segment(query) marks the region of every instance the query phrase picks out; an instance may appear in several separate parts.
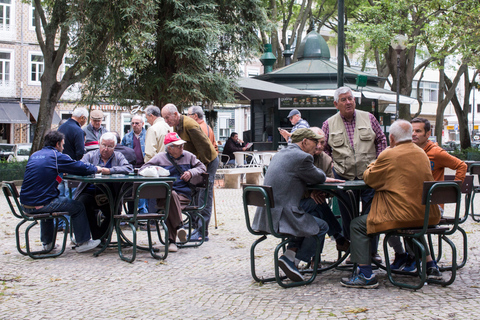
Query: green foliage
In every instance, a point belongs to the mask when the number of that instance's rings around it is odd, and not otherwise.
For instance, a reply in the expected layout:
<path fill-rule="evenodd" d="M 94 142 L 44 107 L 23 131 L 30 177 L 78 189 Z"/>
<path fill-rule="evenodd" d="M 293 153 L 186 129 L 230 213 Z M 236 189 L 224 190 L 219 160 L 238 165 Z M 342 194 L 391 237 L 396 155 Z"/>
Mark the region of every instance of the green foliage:
<path fill-rule="evenodd" d="M 239 64 L 257 55 L 261 44 L 256 33 L 263 29 L 267 18 L 258 0 L 225 1 L 219 0 L 182 1 L 178 0 L 158 0 L 156 13 L 154 19 L 154 30 L 141 41 L 134 43 L 127 39 L 118 46 L 110 46 L 103 65 L 98 65 L 97 72 L 91 73 L 86 90 L 98 97 L 111 100 L 124 105 L 135 104 L 154 104 L 162 106 L 169 101 L 181 107 L 194 103 L 210 104 L 214 102 L 224 102 L 233 101 L 233 79 L 239 76 Z M 148 50 L 137 51 L 138 46 Z"/>
<path fill-rule="evenodd" d="M 480 150 L 471 147 L 469 148 L 460 150 L 456 150 L 449 152 L 452 155 L 460 159 L 465 161 L 466 160 L 480 161 Z"/>
<path fill-rule="evenodd" d="M 28 161 L 14 162 L 0 161 L 0 176 L 2 181 L 3 181 L 23 180 L 24 175 L 27 162 Z"/>

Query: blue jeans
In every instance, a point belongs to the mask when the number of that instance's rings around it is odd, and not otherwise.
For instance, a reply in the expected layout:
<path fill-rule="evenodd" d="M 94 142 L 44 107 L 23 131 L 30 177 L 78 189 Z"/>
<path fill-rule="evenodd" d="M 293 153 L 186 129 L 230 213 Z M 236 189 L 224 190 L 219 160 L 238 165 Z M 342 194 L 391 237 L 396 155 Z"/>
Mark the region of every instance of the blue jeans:
<path fill-rule="evenodd" d="M 66 179 L 65 181 L 64 179 L 58 186 L 58 189 L 60 192 L 59 196 L 62 197 L 70 198 L 69 194 L 69 190 Z M 65 223 L 63 220 L 59 220 L 58 222 L 58 226 L 61 227 L 65 227 Z M 68 216 L 66 216 L 67 219 L 70 223 L 70 217 Z M 73 192 L 72 193 L 73 195 Z"/>
<path fill-rule="evenodd" d="M 315 236 L 300 238 L 302 237 L 296 237 L 289 242 L 288 247 L 289 249 L 293 248 L 297 248 L 296 257 L 298 259 L 306 262 L 310 262 L 314 256 L 316 252 L 316 241 Z M 319 227 L 319 232 L 316 236 L 320 241 L 320 254 L 323 250 L 325 235 L 328 231 L 328 226 L 326 222 L 321 219 L 317 217 L 313 216 L 315 220 Z"/>
<path fill-rule="evenodd" d="M 332 236 L 336 234 L 341 234 L 342 229 L 340 224 L 327 203 L 318 204 L 311 198 L 305 198 L 300 201 L 300 207 L 306 212 L 314 216 L 323 220 L 327 223 L 328 227 L 328 235 Z"/>
<path fill-rule="evenodd" d="M 207 203 L 204 209 L 200 214 L 204 217 L 206 226 L 205 227 L 205 236 L 208 236 L 208 227 L 211 217 L 212 213 L 213 195 L 213 190 L 216 172 L 218 167 L 219 161 L 218 157 L 211 162 L 207 165 L 207 172 L 209 175 L 209 185 L 208 192 Z M 198 194 L 198 202 L 200 206 L 203 205 L 204 199 L 205 191 L 203 188 Z M 201 229 L 202 225 L 201 219 L 198 222 L 198 228 Z"/>
<path fill-rule="evenodd" d="M 84 205 L 80 202 L 76 200 L 72 200 L 64 197 L 58 197 L 54 199 L 47 205 L 39 209 L 30 209 L 24 208 L 25 212 L 30 214 L 56 212 L 68 212 L 71 218 L 71 222 L 75 236 L 76 242 L 79 244 L 90 240 L 90 230 Z M 41 220 L 40 224 L 41 230 L 41 240 L 43 244 L 50 244 L 53 240 L 54 226 L 54 222 L 53 218 L 48 220 Z"/>

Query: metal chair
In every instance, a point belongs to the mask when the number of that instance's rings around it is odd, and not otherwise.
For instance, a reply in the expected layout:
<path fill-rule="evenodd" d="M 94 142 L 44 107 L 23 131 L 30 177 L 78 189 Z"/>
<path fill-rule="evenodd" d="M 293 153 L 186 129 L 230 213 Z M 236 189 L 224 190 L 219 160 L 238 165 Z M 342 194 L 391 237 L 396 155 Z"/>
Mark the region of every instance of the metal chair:
<path fill-rule="evenodd" d="M 468 218 L 472 194 L 473 188 L 473 176 L 467 175 L 464 180 L 461 188 L 461 192 L 465 195 L 465 210 L 463 216 L 459 217 L 458 221 L 455 221 L 455 217 L 442 216 L 442 217 L 438 225 L 452 225 L 450 226 L 458 225 L 457 230 L 462 234 L 463 242 L 463 258 L 460 264 L 457 263 L 457 269 L 462 268 L 466 263 L 468 256 L 468 248 L 467 235 L 464 229 L 460 225 L 464 223 Z M 436 255 L 434 255 L 432 235 L 428 235 L 429 245 L 432 256 L 433 259 L 437 261 L 437 264 L 441 260 L 442 254 L 442 243 L 440 235 L 438 238 L 438 251 Z M 445 181 L 454 181 L 455 177 L 454 175 L 445 175 L 444 178 Z M 451 271 L 451 266 L 439 266 L 440 271 Z M 445 235 L 449 235 L 453 234 L 456 230 L 446 231 Z"/>
<path fill-rule="evenodd" d="M 418 289 L 422 288 L 426 281 L 430 283 L 436 283 L 445 286 L 449 285 L 454 282 L 456 276 L 457 262 L 457 253 L 455 245 L 446 235 L 455 232 L 458 226 L 461 198 L 461 191 L 458 183 L 451 181 L 436 182 L 434 181 L 424 181 L 422 204 L 425 205 L 425 211 L 423 227 L 399 229 L 386 231 L 383 245 L 386 264 L 387 275 L 390 282 L 395 286 L 412 289 Z M 411 241 L 415 254 L 418 275 L 420 276 L 420 280 L 418 284 L 414 285 L 398 281 L 392 276 L 393 273 L 388 262 L 389 261 L 388 244 L 388 239 L 392 236 L 399 236 Z M 438 280 L 427 280 L 426 273 L 427 269 L 426 256 L 426 251 L 422 241 L 425 235 L 431 234 L 436 234 L 450 246 L 452 255 L 451 277 L 448 281 Z M 454 223 L 452 227 L 442 226 L 429 226 L 430 205 L 445 204 L 447 203 L 456 203 L 455 210 Z M 404 272 L 394 272 L 398 274 Z"/>
<path fill-rule="evenodd" d="M 136 257 L 137 241 L 137 235 L 138 223 L 142 221 L 146 222 L 148 239 L 148 249 L 151 255 L 156 259 L 166 259 L 168 255 L 168 248 L 169 244 L 168 235 L 168 229 L 165 222 L 168 217 L 172 186 L 172 182 L 156 181 L 146 182 L 139 184 L 134 182 L 133 189 L 135 197 L 133 210 L 133 214 L 126 214 L 114 215 L 115 228 L 117 235 L 118 252 L 121 259 L 130 263 L 134 261 Z M 157 199 L 159 198 L 165 199 L 165 208 L 157 212 L 150 212 L 146 214 L 138 214 L 138 203 L 140 199 Z M 156 254 L 157 249 L 153 248 L 152 233 L 150 226 L 151 221 L 155 221 L 157 235 L 161 243 L 165 244 L 165 251 L 163 255 Z M 127 222 L 133 234 L 131 242 L 126 240 L 126 238 L 120 226 L 121 222 Z M 125 244 L 131 245 L 133 250 L 131 258 L 125 256 L 122 249 Z M 162 239 L 159 223 L 161 224 L 164 234 L 165 240 Z"/>
<path fill-rule="evenodd" d="M 287 283 L 283 281 L 288 277 L 284 276 L 280 276 L 278 260 L 279 250 L 281 249 L 285 250 L 285 245 L 295 236 L 286 234 L 281 234 L 275 231 L 272 220 L 271 209 L 275 207 L 272 187 L 259 185 L 243 185 L 243 203 L 247 229 L 248 229 L 250 233 L 256 236 L 260 236 L 252 245 L 250 250 L 251 270 L 251 274 L 255 281 L 264 283 L 269 282 L 276 281 L 277 284 L 285 288 L 304 285 L 312 283 L 316 277 L 319 263 L 320 247 L 320 241 L 318 237 L 315 237 L 317 241 L 317 248 L 315 256 L 313 269 L 310 278 L 304 281 Z M 267 239 L 267 235 L 271 235 L 281 240 L 274 250 L 274 261 L 275 277 L 261 278 L 256 274 L 255 259 L 255 249 L 257 245 Z M 270 232 L 257 231 L 252 228 L 248 206 L 262 207 L 264 208 L 268 218 Z"/>
<path fill-rule="evenodd" d="M 19 195 L 14 182 L 8 181 L 2 182 L 2 189 L 10 208 L 14 216 L 22 220 L 22 221 L 18 223 L 15 230 L 16 244 L 17 250 L 23 255 L 27 255 L 33 259 L 41 259 L 60 256 L 65 251 L 68 232 L 64 232 L 62 246 L 59 252 L 53 253 L 49 253 L 54 249 L 57 235 L 57 228 L 54 228 L 53 241 L 52 249 L 48 250 L 32 251 L 30 247 L 30 238 L 29 234 L 31 229 L 36 225 L 37 225 L 39 220 L 50 220 L 59 219 L 65 221 L 66 230 L 68 230 L 69 222 L 65 216 L 69 212 L 56 212 L 33 214 L 29 214 L 23 211 L 23 208 L 19 201 Z M 20 227 L 27 222 L 32 222 L 26 227 L 25 234 L 25 247 L 26 251 L 22 250 L 22 245 L 20 239 Z"/>
<path fill-rule="evenodd" d="M 474 221 L 479 222 L 480 222 L 480 214 L 476 213 L 475 214 L 474 205 L 474 199 L 476 194 L 480 192 L 480 185 L 474 185 L 473 189 L 473 193 L 471 199 L 471 216 Z M 480 162 L 474 162 L 469 165 L 469 171 L 471 175 L 477 175 L 480 184 Z"/>
<path fill-rule="evenodd" d="M 187 242 L 178 242 L 177 245 L 179 247 L 198 247 L 202 245 L 205 241 L 205 235 L 206 231 L 205 220 L 203 216 L 200 213 L 205 207 L 207 203 L 210 183 L 209 180 L 209 173 L 201 173 L 202 181 L 195 185 L 197 194 L 201 189 L 205 190 L 203 197 L 203 204 L 199 206 L 196 202 L 195 196 L 191 197 L 193 198 L 191 204 L 187 206 L 182 210 L 182 214 L 186 216 L 186 219 L 184 219 L 184 225 L 189 227 L 188 228 Z M 194 221 L 201 221 L 201 229 L 202 239 L 195 243 L 189 241 L 191 237 L 194 225 Z"/>

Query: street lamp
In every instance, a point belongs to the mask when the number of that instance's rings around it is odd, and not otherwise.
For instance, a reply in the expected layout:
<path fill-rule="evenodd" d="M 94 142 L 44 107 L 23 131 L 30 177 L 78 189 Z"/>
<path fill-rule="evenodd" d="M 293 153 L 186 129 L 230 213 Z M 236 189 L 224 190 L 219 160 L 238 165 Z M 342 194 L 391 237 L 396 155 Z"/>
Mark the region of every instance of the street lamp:
<path fill-rule="evenodd" d="M 397 55 L 397 81 L 396 95 L 397 93 L 396 100 L 396 109 L 395 120 L 397 120 L 399 116 L 399 110 L 400 88 L 400 56 L 402 51 L 405 50 L 407 41 L 408 41 L 408 37 L 404 35 L 400 34 L 398 34 L 392 39 L 391 44 L 392 48 L 396 51 Z"/>

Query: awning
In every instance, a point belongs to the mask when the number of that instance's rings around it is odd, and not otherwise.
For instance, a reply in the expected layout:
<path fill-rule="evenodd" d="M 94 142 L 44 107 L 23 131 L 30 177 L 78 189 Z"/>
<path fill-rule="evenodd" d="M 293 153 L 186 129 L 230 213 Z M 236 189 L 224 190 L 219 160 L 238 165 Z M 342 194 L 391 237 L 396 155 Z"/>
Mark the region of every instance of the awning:
<path fill-rule="evenodd" d="M 368 91 L 364 90 L 358 91 L 352 88 L 352 90 L 354 97 L 359 98 L 362 96 L 368 99 L 374 100 L 378 100 L 378 104 L 385 104 L 396 103 L 396 94 L 390 91 L 388 91 L 392 93 L 384 92 L 376 92 Z M 335 90 L 331 89 L 327 89 L 325 90 L 306 90 L 304 91 L 315 95 L 322 96 L 326 96 L 333 97 Z M 400 104 L 416 104 L 417 100 L 400 94 L 399 99 Z"/>
<path fill-rule="evenodd" d="M 20 106 L 19 103 L 0 103 L 0 123 L 26 124 L 30 124 L 30 122 L 27 117 L 25 113 Z"/>
<path fill-rule="evenodd" d="M 26 105 L 30 112 L 36 121 L 38 118 L 38 116 L 40 104 L 36 103 L 26 103 Z M 52 123 L 52 125 L 58 125 L 61 120 L 61 119 L 58 114 L 54 111 Z"/>
<path fill-rule="evenodd" d="M 237 81 L 238 87 L 243 90 L 239 91 L 236 91 L 235 95 L 242 100 L 249 100 L 270 99 L 286 97 L 290 97 L 310 95 L 307 92 L 293 88 L 269 82 L 255 79 L 251 78 L 242 78 Z"/>

